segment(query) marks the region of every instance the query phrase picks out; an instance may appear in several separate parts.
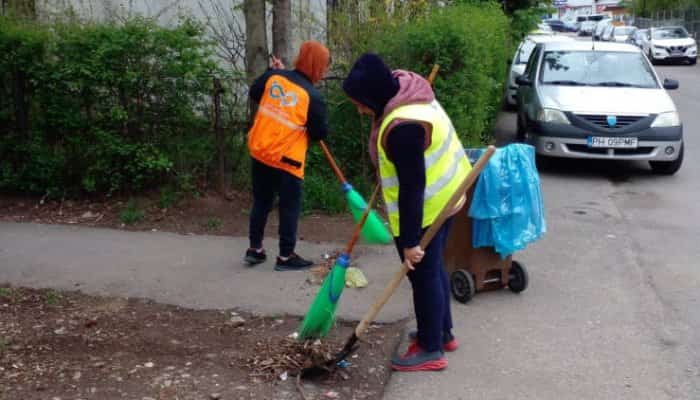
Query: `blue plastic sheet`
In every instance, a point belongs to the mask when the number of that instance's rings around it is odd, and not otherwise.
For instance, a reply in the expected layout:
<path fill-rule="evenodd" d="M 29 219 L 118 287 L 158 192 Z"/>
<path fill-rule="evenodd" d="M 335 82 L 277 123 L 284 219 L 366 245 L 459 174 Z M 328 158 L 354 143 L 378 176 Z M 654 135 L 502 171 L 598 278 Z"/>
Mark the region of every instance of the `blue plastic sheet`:
<path fill-rule="evenodd" d="M 503 258 L 523 249 L 529 244 L 539 239 L 547 231 L 539 177 L 535 164 L 535 153 L 533 147 L 525 144 L 511 144 L 496 151 L 481 174 L 477 183 L 469 211 L 469 215 L 473 219 L 472 230 L 473 248 L 493 247 Z M 468 157 L 477 157 L 482 150 L 467 150 Z"/>

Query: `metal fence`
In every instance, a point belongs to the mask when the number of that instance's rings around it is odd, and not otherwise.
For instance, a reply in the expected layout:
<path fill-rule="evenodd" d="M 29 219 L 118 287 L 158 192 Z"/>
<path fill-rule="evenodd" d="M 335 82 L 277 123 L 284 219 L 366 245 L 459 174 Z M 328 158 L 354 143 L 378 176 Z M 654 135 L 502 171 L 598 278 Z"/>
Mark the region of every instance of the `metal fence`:
<path fill-rule="evenodd" d="M 647 28 L 665 26 L 684 26 L 689 33 L 700 39 L 700 7 L 688 7 L 690 8 L 671 10 L 661 10 L 654 13 L 649 18 L 633 17 L 633 24 L 640 28 Z"/>

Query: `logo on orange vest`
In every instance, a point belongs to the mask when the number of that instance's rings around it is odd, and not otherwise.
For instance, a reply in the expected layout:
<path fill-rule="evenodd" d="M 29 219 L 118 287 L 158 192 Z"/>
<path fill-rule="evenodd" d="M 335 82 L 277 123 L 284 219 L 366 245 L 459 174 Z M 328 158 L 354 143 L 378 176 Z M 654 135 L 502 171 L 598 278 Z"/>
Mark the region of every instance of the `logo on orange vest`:
<path fill-rule="evenodd" d="M 279 99 L 281 106 L 286 107 L 291 107 L 296 106 L 298 101 L 296 93 L 292 92 L 285 93 L 283 87 L 276 82 L 273 82 L 270 88 L 269 96 L 274 99 Z"/>

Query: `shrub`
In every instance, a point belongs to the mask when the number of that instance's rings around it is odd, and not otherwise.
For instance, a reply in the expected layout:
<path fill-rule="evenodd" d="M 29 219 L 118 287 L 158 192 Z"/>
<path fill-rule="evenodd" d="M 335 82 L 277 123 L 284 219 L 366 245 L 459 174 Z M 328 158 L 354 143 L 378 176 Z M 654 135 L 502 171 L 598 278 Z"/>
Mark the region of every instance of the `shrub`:
<path fill-rule="evenodd" d="M 21 191 L 56 196 L 140 191 L 149 187 L 167 184 L 161 195 L 161 208 L 173 205 L 181 196 L 196 195 L 215 164 L 216 145 L 212 132 L 211 97 L 213 76 L 230 85 L 222 102 L 225 120 L 227 165 L 235 168 L 232 179 L 239 188 L 249 187 L 249 165 L 245 140 L 244 109 L 233 107 L 246 95 L 230 89 L 233 81 L 213 61 L 213 45 L 205 40 L 201 27 L 188 20 L 173 28 L 158 27 L 153 21 L 136 18 L 121 23 L 95 24 L 62 23 L 47 27 L 0 17 L 0 191 Z M 480 146 L 490 140 L 490 131 L 500 103 L 509 51 L 509 22 L 497 3 L 459 4 L 437 9 L 428 1 L 397 2 L 389 13 L 384 2 L 370 2 L 351 13 L 352 2 L 340 2 L 339 14 L 331 16 L 334 75 L 343 77 L 356 57 L 367 50 L 381 53 L 392 67 L 427 74 L 435 63 L 442 65 L 434 89 L 451 118 L 466 146 Z M 327 98 L 331 133 L 327 142 L 348 180 L 368 197 L 375 177 L 367 155 L 367 138 L 370 122 L 359 115 L 343 93 L 338 80 L 328 80 L 323 89 Z M 343 211 L 345 204 L 338 183 L 317 146 L 311 145 L 308 158 L 304 210 Z M 527 30 L 526 18 L 516 13 L 513 18 L 513 33 Z M 371 24 L 374 29 L 357 29 Z"/>
<path fill-rule="evenodd" d="M 478 5 L 463 4 L 436 10 L 427 16 L 409 24 L 397 24 L 388 28 L 370 42 L 370 49 L 382 55 L 393 68 L 408 69 L 427 76 L 435 63 L 440 64 L 440 71 L 434 85 L 438 99 L 450 116 L 465 146 L 481 146 L 490 139 L 491 127 L 500 108 L 505 76 L 507 70 L 509 22 L 498 4 L 485 2 Z"/>
<path fill-rule="evenodd" d="M 537 23 L 541 21 L 541 15 L 544 13 L 542 9 L 538 8 L 528 8 L 524 9 L 521 9 L 514 11 L 511 21 L 511 34 L 513 41 L 513 43 L 517 45 L 528 33 L 537 27 Z"/>
<path fill-rule="evenodd" d="M 380 54 L 392 68 L 406 69 L 427 76 L 436 62 L 442 66 L 434 85 L 437 97 L 450 116 L 465 146 L 482 146 L 491 140 L 491 129 L 500 108 L 509 52 L 509 21 L 498 4 L 485 2 L 478 5 L 462 4 L 436 9 L 425 8 L 396 10 L 392 16 L 380 12 L 371 16 L 377 29 L 357 31 L 354 27 L 359 23 L 346 15 L 333 19 L 336 28 L 335 47 L 340 54 L 334 54 L 336 75 L 344 77 L 352 62 L 363 52 L 372 51 Z M 325 83 L 325 94 L 328 105 L 331 133 L 327 141 L 330 148 L 347 177 L 367 198 L 371 192 L 375 174 L 367 156 L 367 144 L 370 121 L 359 116 L 354 106 L 343 93 L 339 80 L 331 80 Z M 323 189 L 322 183 L 337 182 L 326 165 L 321 152 L 312 148 L 309 156 L 308 173 L 305 191 L 308 207 L 336 204 Z"/>
<path fill-rule="evenodd" d="M 73 194 L 84 192 L 111 193 L 119 191 L 137 191 L 166 181 L 168 177 L 184 174 L 206 176 L 215 152 L 210 120 L 210 95 L 213 91 L 212 77 L 224 74 L 213 61 L 211 44 L 205 40 L 199 26 L 187 20 L 175 28 L 158 27 L 153 21 L 136 18 L 121 24 L 57 24 L 49 29 L 0 18 L 0 75 L 7 84 L 0 85 L 0 189 L 42 193 L 67 192 Z M 17 104 L 25 106 L 26 115 L 14 111 Z M 18 94 L 17 85 L 25 88 Z"/>

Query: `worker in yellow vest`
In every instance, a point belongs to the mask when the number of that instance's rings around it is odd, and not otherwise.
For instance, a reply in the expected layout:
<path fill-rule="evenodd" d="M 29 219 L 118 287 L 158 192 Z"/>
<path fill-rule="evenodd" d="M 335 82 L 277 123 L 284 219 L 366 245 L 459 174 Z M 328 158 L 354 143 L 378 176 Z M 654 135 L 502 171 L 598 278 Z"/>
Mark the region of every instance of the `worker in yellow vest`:
<path fill-rule="evenodd" d="M 279 255 L 276 260 L 275 271 L 301 270 L 314 264 L 295 253 L 297 226 L 301 209 L 302 187 L 309 139 L 320 140 L 327 136 L 326 109 L 322 94 L 313 86 L 323 78 L 329 67 L 330 57 L 328 49 L 319 42 L 307 41 L 302 44 L 293 70 L 286 70 L 278 60 L 274 60 L 273 65 L 250 86 L 250 100 L 258 105 L 253 124 L 248 134 L 248 146 L 252 161 L 253 206 L 250 215 L 249 235 L 250 245 L 243 260 L 251 267 L 266 261 L 266 254 L 263 248 L 263 237 L 268 215 L 272 208 L 275 197 L 279 195 Z"/>
<path fill-rule="evenodd" d="M 437 100 L 429 83 L 418 74 L 401 70 L 391 71 L 377 54 L 365 54 L 356 61 L 343 84 L 343 88 L 360 112 L 374 118 L 369 145 L 371 159 L 378 169 L 384 201 L 390 225 L 401 260 L 410 270 L 408 274 L 413 290 L 413 300 L 418 330 L 410 334 L 412 342 L 405 355 L 392 358 L 392 368 L 399 371 L 431 371 L 445 369 L 448 363 L 443 351 L 454 351 L 459 346 L 452 333 L 449 280 L 443 265 L 443 254 L 451 220 L 444 224 L 426 249 L 422 249 L 419 244 L 422 235 L 433 222 L 471 169 L 462 145 L 449 118 Z M 453 215 L 463 206 L 464 198 L 453 211 Z"/>

